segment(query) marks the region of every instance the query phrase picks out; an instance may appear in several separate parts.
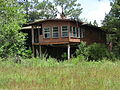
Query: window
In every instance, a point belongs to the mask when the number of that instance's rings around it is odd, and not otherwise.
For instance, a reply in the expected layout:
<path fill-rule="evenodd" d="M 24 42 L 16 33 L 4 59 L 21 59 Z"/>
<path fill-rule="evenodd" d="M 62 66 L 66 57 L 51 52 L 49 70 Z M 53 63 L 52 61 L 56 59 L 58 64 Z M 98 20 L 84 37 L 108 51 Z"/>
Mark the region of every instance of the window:
<path fill-rule="evenodd" d="M 76 27 L 73 27 L 73 36 L 76 37 L 77 37 L 77 31 Z"/>
<path fill-rule="evenodd" d="M 80 38 L 84 38 L 85 36 L 85 29 L 80 29 Z"/>
<path fill-rule="evenodd" d="M 44 28 L 44 38 L 50 38 L 50 28 Z"/>
<path fill-rule="evenodd" d="M 80 28 L 70 26 L 70 37 L 80 38 Z"/>
<path fill-rule="evenodd" d="M 80 28 L 77 28 L 77 37 L 80 38 Z"/>
<path fill-rule="evenodd" d="M 70 26 L 70 37 L 73 37 L 73 28 L 74 27 Z"/>
<path fill-rule="evenodd" d="M 58 29 L 58 27 L 53 27 L 53 31 L 52 36 L 54 38 L 58 38 L 59 34 Z"/>
<path fill-rule="evenodd" d="M 68 35 L 68 26 L 62 26 L 62 37 L 67 37 Z"/>

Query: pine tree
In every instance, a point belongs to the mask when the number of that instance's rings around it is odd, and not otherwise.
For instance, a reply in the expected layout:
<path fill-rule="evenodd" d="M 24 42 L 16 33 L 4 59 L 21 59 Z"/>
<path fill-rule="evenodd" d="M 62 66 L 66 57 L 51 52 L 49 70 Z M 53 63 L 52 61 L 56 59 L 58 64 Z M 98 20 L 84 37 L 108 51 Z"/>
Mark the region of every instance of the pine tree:
<path fill-rule="evenodd" d="M 117 54 L 119 55 L 120 53 L 120 0 L 113 0 L 115 1 L 111 2 L 111 5 L 112 7 L 109 13 L 110 14 L 107 14 L 104 21 L 103 22 L 103 28 L 109 31 L 109 32 L 113 32 L 115 33 L 111 35 L 110 38 L 113 43 L 113 51 Z"/>
<path fill-rule="evenodd" d="M 80 15 L 82 10 L 81 5 L 80 3 L 77 3 L 77 0 L 54 0 L 55 6 L 59 7 L 63 10 L 61 12 L 58 10 L 59 13 L 63 13 L 67 16 L 68 16 L 73 19 L 78 19 Z"/>

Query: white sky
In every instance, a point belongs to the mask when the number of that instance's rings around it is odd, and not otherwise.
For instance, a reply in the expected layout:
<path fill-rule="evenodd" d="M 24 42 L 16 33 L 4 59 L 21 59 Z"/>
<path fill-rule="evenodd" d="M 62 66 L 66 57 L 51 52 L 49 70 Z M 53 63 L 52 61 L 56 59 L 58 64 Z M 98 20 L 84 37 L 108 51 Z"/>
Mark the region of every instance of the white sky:
<path fill-rule="evenodd" d="M 101 20 L 104 20 L 105 14 L 105 13 L 109 13 L 110 9 L 111 9 L 109 0 L 100 0 L 102 1 L 96 0 L 78 0 L 79 2 L 80 4 L 81 2 L 81 7 L 83 8 L 82 13 L 80 17 L 80 18 L 84 18 L 87 19 L 88 22 L 92 21 L 92 23 L 95 19 L 96 20 L 100 27 L 101 23 Z"/>

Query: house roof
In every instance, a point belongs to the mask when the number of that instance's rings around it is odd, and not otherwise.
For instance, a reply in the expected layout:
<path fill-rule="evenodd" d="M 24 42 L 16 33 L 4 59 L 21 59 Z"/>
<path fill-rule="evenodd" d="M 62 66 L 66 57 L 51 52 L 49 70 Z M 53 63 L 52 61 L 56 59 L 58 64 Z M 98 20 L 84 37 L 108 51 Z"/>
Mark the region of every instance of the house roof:
<path fill-rule="evenodd" d="M 41 19 L 40 20 L 36 20 L 36 21 L 25 24 L 25 26 L 33 25 L 42 23 L 48 21 L 63 21 L 76 22 L 80 22 L 78 23 L 83 24 L 83 22 L 74 20 L 72 19 L 44 19 L 46 20 Z"/>
<path fill-rule="evenodd" d="M 86 27 L 93 28 L 95 30 L 101 31 L 107 33 L 106 31 L 105 31 L 100 27 L 93 25 L 85 23 L 84 23 L 80 26 L 82 27 Z"/>

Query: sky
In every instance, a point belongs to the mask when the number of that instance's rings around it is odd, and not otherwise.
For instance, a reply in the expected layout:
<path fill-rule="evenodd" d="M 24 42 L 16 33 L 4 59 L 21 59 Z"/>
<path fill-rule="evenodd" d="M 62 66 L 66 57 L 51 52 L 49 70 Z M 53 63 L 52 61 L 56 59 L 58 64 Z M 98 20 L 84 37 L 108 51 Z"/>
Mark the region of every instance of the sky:
<path fill-rule="evenodd" d="M 79 3 L 81 3 L 81 7 L 83 8 L 82 12 L 80 16 L 80 18 L 84 18 L 87 19 L 88 22 L 92 21 L 92 23 L 95 19 L 99 25 L 100 27 L 101 25 L 101 21 L 104 20 L 105 14 L 105 13 L 109 13 L 110 9 L 111 9 L 109 0 L 99 0 L 101 1 L 97 0 L 78 0 Z"/>
<path fill-rule="evenodd" d="M 110 4 L 110 0 L 77 0 L 79 4 L 80 3 L 81 4 L 81 8 L 83 8 L 82 12 L 80 16 L 81 19 L 85 19 L 83 18 L 87 19 L 88 23 L 89 22 L 91 21 L 92 23 L 95 19 L 100 27 L 101 25 L 101 21 L 104 20 L 105 14 L 106 12 L 106 14 L 109 13 L 110 9 L 111 9 Z M 49 0 L 52 1 L 54 0 Z"/>

